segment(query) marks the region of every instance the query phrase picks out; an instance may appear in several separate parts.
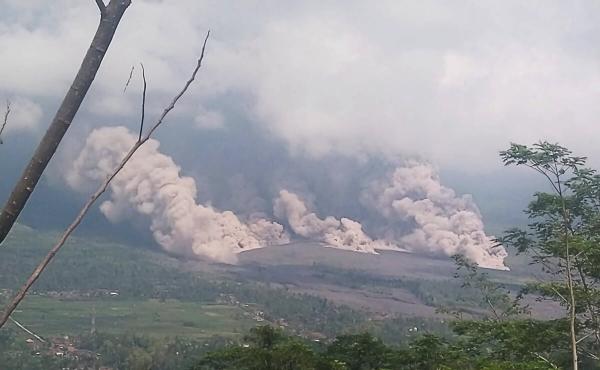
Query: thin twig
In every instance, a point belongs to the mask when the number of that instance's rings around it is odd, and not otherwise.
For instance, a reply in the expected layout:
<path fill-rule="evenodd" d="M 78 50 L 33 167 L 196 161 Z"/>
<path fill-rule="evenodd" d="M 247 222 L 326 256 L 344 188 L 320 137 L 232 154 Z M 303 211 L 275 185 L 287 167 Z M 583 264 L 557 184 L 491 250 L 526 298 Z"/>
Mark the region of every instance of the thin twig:
<path fill-rule="evenodd" d="M 140 64 L 142 72 L 143 84 L 142 104 L 141 113 L 141 119 L 139 133 L 138 141 L 141 141 L 142 137 L 143 129 L 144 125 L 145 113 L 146 93 L 147 87 L 147 81 L 146 81 L 144 65 L 141 62 Z"/>
<path fill-rule="evenodd" d="M 161 115 L 154 125 L 142 139 L 134 144 L 116 168 L 105 180 L 85 204 L 71 224 L 67 228 L 58 241 L 40 263 L 29 277 L 26 282 L 7 306 L 0 320 L 0 328 L 4 325 L 12 313 L 24 298 L 30 288 L 34 284 L 74 231 L 79 225 L 94 204 L 98 199 L 107 189 L 112 180 L 117 176 L 127 163 L 142 145 L 149 140 L 152 135 L 162 123 L 171 110 L 173 110 L 179 99 L 185 94 L 189 87 L 195 79 L 198 72 L 201 67 L 205 52 L 206 44 L 210 34 L 209 30 L 204 41 L 201 53 L 196 66 L 190 78 L 185 84 L 181 91 L 176 95 L 168 106 L 163 111 Z"/>
<path fill-rule="evenodd" d="M 495 308 L 490 299 L 487 295 L 486 295 L 485 299 L 492 312 L 495 317 L 497 321 L 502 321 L 502 320 Z"/>
<path fill-rule="evenodd" d="M 551 362 L 550 360 L 536 352 L 534 352 L 534 355 L 551 366 L 554 369 L 558 369 L 558 366 Z"/>
<path fill-rule="evenodd" d="M 2 135 L 8 122 L 8 118 L 11 112 L 11 104 L 10 100 L 7 100 L 6 103 L 6 108 L 2 125 L 0 128 L 0 144 L 3 144 L 2 137 Z"/>
<path fill-rule="evenodd" d="M 565 257 L 566 265 L 567 287 L 569 292 L 570 305 L 569 318 L 572 353 L 573 370 L 578 370 L 577 344 L 576 331 L 576 305 L 573 283 L 573 279 L 571 269 L 571 261 L 569 239 L 569 227 L 570 221 L 567 213 L 565 200 L 559 176 L 557 173 L 557 180 L 558 194 L 561 201 L 562 215 L 563 219 L 564 231 Z"/>
<path fill-rule="evenodd" d="M 593 332 L 591 333 L 589 333 L 582 337 L 577 340 L 577 344 L 581 342 L 594 334 Z"/>
<path fill-rule="evenodd" d="M 46 341 L 41 337 L 25 327 L 12 317 L 9 317 L 10 320 L 18 327 L 24 331 L 29 334 L 42 343 L 46 343 Z"/>
<path fill-rule="evenodd" d="M 129 76 L 123 90 L 123 93 L 125 93 L 131 81 L 134 71 L 135 65 L 132 65 L 129 75 Z"/>
<path fill-rule="evenodd" d="M 600 360 L 600 357 L 599 357 L 593 353 L 587 350 L 583 349 L 578 349 L 579 352 L 590 357 L 591 358 L 595 360 Z"/>
<path fill-rule="evenodd" d="M 565 302 L 566 305 L 569 305 L 569 301 L 560 293 L 559 293 L 557 289 L 551 286 L 550 285 L 550 289 Z"/>
<path fill-rule="evenodd" d="M 104 0 L 95 0 L 96 3 L 99 9 L 101 14 L 103 15 L 106 11 L 106 6 L 103 1 Z"/>

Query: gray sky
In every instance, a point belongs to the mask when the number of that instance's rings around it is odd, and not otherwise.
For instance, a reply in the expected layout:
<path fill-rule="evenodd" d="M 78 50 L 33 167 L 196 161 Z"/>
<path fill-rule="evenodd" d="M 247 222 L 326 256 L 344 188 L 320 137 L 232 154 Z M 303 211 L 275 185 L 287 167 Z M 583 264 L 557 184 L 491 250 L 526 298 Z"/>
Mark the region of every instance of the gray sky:
<path fill-rule="evenodd" d="M 177 125 L 168 130 L 193 129 L 202 132 L 235 130 L 230 110 L 255 123 L 262 134 L 283 144 L 294 155 L 314 157 L 337 153 L 361 157 L 365 155 L 419 155 L 444 168 L 467 168 L 477 172 L 498 165 L 497 153 L 511 141 L 530 143 L 542 138 L 560 142 L 598 162 L 600 129 L 600 39 L 600 3 L 593 1 L 454 1 L 259 1 L 135 0 L 125 16 L 76 124 L 82 132 L 98 125 L 117 124 L 135 125 L 139 107 L 139 78 L 135 78 L 127 94 L 121 92 L 132 65 L 143 61 L 149 77 L 150 115 L 156 114 L 184 81 L 194 64 L 207 28 L 212 30 L 206 63 L 198 83 L 176 112 Z M 92 37 L 99 16 L 92 0 L 0 0 L 0 96 L 12 99 L 15 111 L 8 133 L 43 131 L 71 80 Z"/>

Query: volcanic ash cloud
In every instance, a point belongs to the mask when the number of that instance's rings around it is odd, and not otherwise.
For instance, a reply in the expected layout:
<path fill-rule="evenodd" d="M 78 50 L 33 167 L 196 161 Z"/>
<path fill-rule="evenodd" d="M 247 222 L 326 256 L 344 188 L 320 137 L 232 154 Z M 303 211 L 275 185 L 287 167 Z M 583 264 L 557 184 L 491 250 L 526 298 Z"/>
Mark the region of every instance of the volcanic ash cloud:
<path fill-rule="evenodd" d="M 395 169 L 388 178 L 375 182 L 362 194 L 361 203 L 378 214 L 389 223 L 386 233 L 386 238 L 392 238 L 402 247 L 415 252 L 441 253 L 448 256 L 461 253 L 482 267 L 497 269 L 506 269 L 503 260 L 508 255 L 504 248 L 495 244 L 490 237 L 485 234 L 484 227 L 478 208 L 469 196 L 457 196 L 453 190 L 442 185 L 432 165 L 414 162 Z M 394 225 L 413 223 L 414 228 L 407 233 L 394 230 Z"/>
<path fill-rule="evenodd" d="M 347 218 L 337 219 L 331 216 L 321 219 L 314 213 L 309 211 L 306 205 L 300 197 L 296 194 L 286 190 L 281 190 L 278 197 L 274 200 L 274 212 L 276 217 L 287 222 L 294 233 L 302 237 L 312 240 L 320 241 L 330 246 L 335 248 L 367 253 L 377 253 L 376 249 L 385 248 L 383 241 L 375 241 L 365 234 L 360 223 Z"/>
<path fill-rule="evenodd" d="M 220 211 L 196 202 L 197 190 L 195 180 L 189 177 L 181 176 L 180 169 L 171 158 L 159 152 L 159 141 L 149 140 L 138 151 L 110 185 L 110 199 L 101 204 L 100 211 L 112 222 L 118 222 L 137 214 L 149 218 L 151 231 L 156 241 L 167 251 L 178 254 L 203 256 L 221 262 L 232 263 L 236 262 L 236 253 L 269 245 L 284 244 L 289 242 L 289 238 L 281 225 L 261 218 L 243 222 L 231 211 Z M 105 127 L 93 131 L 86 140 L 85 146 L 67 175 L 67 183 L 72 187 L 80 190 L 103 181 L 109 173 L 113 171 L 129 149 L 138 138 L 125 127 Z"/>

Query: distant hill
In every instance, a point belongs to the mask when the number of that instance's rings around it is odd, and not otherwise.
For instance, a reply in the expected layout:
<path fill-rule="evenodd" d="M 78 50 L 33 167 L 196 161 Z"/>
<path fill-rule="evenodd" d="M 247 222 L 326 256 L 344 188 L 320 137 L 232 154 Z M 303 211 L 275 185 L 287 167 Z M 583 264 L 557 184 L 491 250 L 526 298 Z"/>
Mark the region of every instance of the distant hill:
<path fill-rule="evenodd" d="M 308 266 L 317 264 L 326 265 L 342 269 L 355 269 L 379 275 L 385 275 L 393 277 L 411 277 L 429 279 L 446 279 L 453 276 L 456 268 L 449 258 L 435 258 L 411 253 L 391 251 L 381 251 L 378 255 L 348 251 L 334 248 L 329 248 L 320 243 L 310 242 L 300 242 L 282 246 L 277 246 L 247 251 L 240 254 L 240 262 L 241 266 L 256 265 L 262 266 L 293 265 Z"/>
<path fill-rule="evenodd" d="M 281 246 L 276 246 L 246 251 L 239 255 L 240 265 L 244 266 L 249 265 L 267 266 L 284 265 L 293 265 L 308 266 L 317 264 L 333 266 L 337 268 L 359 270 L 377 275 L 438 280 L 452 278 L 456 271 L 456 266 L 450 258 L 441 256 L 436 257 L 420 254 L 396 251 L 379 251 L 378 255 L 354 252 L 333 248 L 329 248 L 320 243 L 312 242 L 299 242 Z M 525 256 L 510 255 L 506 260 L 511 271 L 484 270 L 493 276 L 502 280 L 519 280 L 532 278 L 532 271 Z"/>

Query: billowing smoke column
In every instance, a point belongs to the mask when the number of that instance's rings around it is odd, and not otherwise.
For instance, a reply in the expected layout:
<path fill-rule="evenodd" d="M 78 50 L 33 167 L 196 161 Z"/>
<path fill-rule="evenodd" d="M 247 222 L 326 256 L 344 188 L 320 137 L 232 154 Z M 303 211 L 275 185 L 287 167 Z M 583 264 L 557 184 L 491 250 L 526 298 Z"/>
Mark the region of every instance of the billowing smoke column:
<path fill-rule="evenodd" d="M 395 169 L 389 176 L 374 182 L 358 191 L 361 205 L 372 216 L 365 219 L 365 229 L 361 223 L 344 217 L 338 218 L 332 216 L 321 218 L 311 211 L 298 195 L 287 190 L 280 190 L 273 202 L 274 216 L 288 225 L 295 235 L 336 248 L 366 253 L 375 253 L 382 249 L 404 250 L 446 255 L 463 254 L 484 268 L 506 269 L 503 262 L 507 254 L 503 247 L 495 245 L 485 233 L 482 219 L 476 206 L 469 196 L 457 196 L 453 190 L 443 186 L 431 165 L 417 162 L 410 162 Z M 110 199 L 100 205 L 101 212 L 113 223 L 138 215 L 146 216 L 150 221 L 150 228 L 155 239 L 165 250 L 176 254 L 204 256 L 220 262 L 235 263 L 237 253 L 270 245 L 288 244 L 290 239 L 283 226 L 256 215 L 250 215 L 242 220 L 231 211 L 220 211 L 210 206 L 196 203 L 197 189 L 194 179 L 180 175 L 180 169 L 169 156 L 159 153 L 159 141 L 149 140 L 135 155 L 110 185 Z M 67 182 L 72 188 L 83 189 L 89 184 L 98 184 L 114 169 L 138 138 L 124 127 L 107 127 L 95 130 L 90 134 L 83 149 L 67 175 Z"/>
<path fill-rule="evenodd" d="M 315 213 L 309 211 L 307 207 L 300 197 L 294 193 L 285 190 L 281 190 L 274 203 L 274 212 L 276 217 L 286 221 L 294 233 L 308 239 L 320 241 L 332 247 L 360 252 L 373 253 L 377 253 L 375 249 L 380 249 L 386 247 L 382 241 L 375 241 L 365 234 L 360 223 L 347 218 L 336 219 L 330 216 L 323 219 L 319 218 Z"/>
<path fill-rule="evenodd" d="M 100 210 L 111 222 L 116 222 L 134 213 L 138 213 L 149 217 L 151 224 L 150 228 L 156 241 L 167 251 L 180 254 L 193 254 L 208 257 L 217 261 L 231 263 L 236 262 L 236 253 L 247 250 L 275 244 L 283 244 L 289 242 L 289 238 L 281 225 L 259 218 L 245 223 L 230 211 L 221 212 L 211 207 L 195 203 L 197 192 L 195 181 L 189 177 L 181 177 L 179 168 L 171 158 L 158 152 L 159 142 L 151 139 L 140 149 L 110 185 L 110 199 L 101 204 Z M 105 127 L 93 131 L 87 139 L 86 144 L 67 176 L 67 182 L 71 187 L 81 189 L 91 182 L 99 183 L 114 169 L 138 138 L 124 127 Z"/>
<path fill-rule="evenodd" d="M 385 238 L 394 240 L 404 248 L 414 251 L 444 254 L 448 256 L 456 254 L 463 254 L 483 268 L 506 269 L 503 262 L 508 253 L 502 246 L 498 246 L 484 233 L 484 226 L 478 208 L 469 196 L 458 197 L 453 190 L 441 185 L 438 175 L 431 165 L 414 162 L 398 168 L 386 180 L 374 182 L 362 195 L 361 203 L 389 222 L 388 226 L 385 230 Z M 414 229 L 407 233 L 396 231 L 394 224 L 413 222 Z"/>

